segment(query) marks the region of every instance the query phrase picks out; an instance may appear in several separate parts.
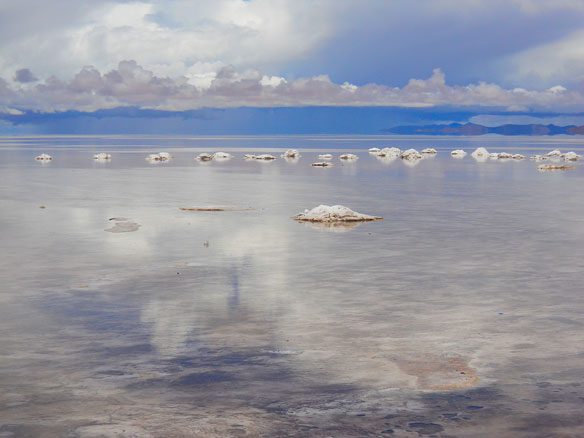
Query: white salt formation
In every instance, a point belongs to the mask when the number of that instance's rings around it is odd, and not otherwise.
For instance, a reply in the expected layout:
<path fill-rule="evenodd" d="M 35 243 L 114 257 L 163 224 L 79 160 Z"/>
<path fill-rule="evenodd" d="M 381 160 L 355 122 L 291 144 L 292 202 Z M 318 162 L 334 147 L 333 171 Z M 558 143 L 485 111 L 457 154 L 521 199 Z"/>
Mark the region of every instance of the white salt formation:
<path fill-rule="evenodd" d="M 171 160 L 172 156 L 170 153 L 166 152 L 161 152 L 157 154 L 149 154 L 146 158 L 147 161 L 154 162 L 159 162 Z"/>
<path fill-rule="evenodd" d="M 318 157 L 319 159 L 324 160 L 331 160 L 333 158 L 332 154 L 319 154 Z"/>
<path fill-rule="evenodd" d="M 422 156 L 417 150 L 413 149 L 409 149 L 401 153 L 400 157 L 404 160 L 413 161 L 418 160 L 423 158 Z"/>
<path fill-rule="evenodd" d="M 231 159 L 233 156 L 231 154 L 224 152 L 217 152 L 213 154 L 213 159 L 220 160 L 224 160 Z"/>
<path fill-rule="evenodd" d="M 514 154 L 513 153 L 512 158 L 516 160 L 521 160 L 526 158 L 526 156 L 521 154 Z"/>
<path fill-rule="evenodd" d="M 316 162 L 311 164 L 312 166 L 317 167 L 329 167 L 334 166 L 334 164 L 330 162 L 326 162 L 327 161 L 323 162 Z"/>
<path fill-rule="evenodd" d="M 488 158 L 489 154 L 488 150 L 487 149 L 483 147 L 479 147 L 473 152 L 472 152 L 471 156 L 476 159 L 477 158 Z"/>
<path fill-rule="evenodd" d="M 291 149 L 289 150 L 288 150 L 283 154 L 280 156 L 283 158 L 299 158 L 301 157 L 300 153 L 297 150 Z"/>
<path fill-rule="evenodd" d="M 52 160 L 52 156 L 43 153 L 35 157 L 35 160 L 42 161 L 47 161 Z"/>
<path fill-rule="evenodd" d="M 505 152 L 501 152 L 497 154 L 497 158 L 500 159 L 504 160 L 507 159 L 512 159 L 513 157 L 513 155 L 509 153 Z"/>
<path fill-rule="evenodd" d="M 573 166 L 565 165 L 564 165 L 542 164 L 537 166 L 537 170 L 540 171 L 545 171 L 566 170 L 571 170 L 575 168 Z"/>
<path fill-rule="evenodd" d="M 498 159 L 499 158 L 498 155 L 500 154 L 496 153 L 489 153 L 489 159 L 494 160 Z"/>
<path fill-rule="evenodd" d="M 563 155 L 563 157 L 565 161 L 577 161 L 581 159 L 581 156 L 572 151 L 567 153 Z"/>
<path fill-rule="evenodd" d="M 421 154 L 432 155 L 437 154 L 437 151 L 435 149 L 431 148 L 426 148 L 422 150 L 421 149 Z"/>
<path fill-rule="evenodd" d="M 548 160 L 548 158 L 547 156 L 539 155 L 533 155 L 535 156 L 531 156 L 530 159 L 536 161 L 543 161 Z"/>
<path fill-rule="evenodd" d="M 560 157 L 561 155 L 561 151 L 556 149 L 556 150 L 551 151 L 546 154 L 546 156 L 551 157 Z"/>
<path fill-rule="evenodd" d="M 292 218 L 298 221 L 315 222 L 350 222 L 371 221 L 383 219 L 383 217 L 366 215 L 353 211 L 347 207 L 340 205 L 326 206 L 328 205 L 321 205 L 310 210 L 306 210 L 302 213 L 300 213 Z"/>
<path fill-rule="evenodd" d="M 267 154 L 256 155 L 250 154 L 246 154 L 245 156 L 244 154 L 244 159 L 249 160 L 262 160 L 266 161 L 275 160 L 276 158 L 277 157 Z"/>
<path fill-rule="evenodd" d="M 114 226 L 110 228 L 104 230 L 104 231 L 113 233 L 117 233 L 132 232 L 137 231 L 141 226 L 141 225 L 131 220 L 126 218 L 121 217 L 119 218 L 110 218 L 109 221 L 116 221 Z"/>
<path fill-rule="evenodd" d="M 451 152 L 451 156 L 458 158 L 462 158 L 468 154 L 463 150 L 454 150 L 452 151 Z"/>
<path fill-rule="evenodd" d="M 349 153 L 345 154 L 342 154 L 339 158 L 339 159 L 344 160 L 353 161 L 358 159 L 358 157 L 356 155 Z"/>
<path fill-rule="evenodd" d="M 104 161 L 109 160 L 111 159 L 111 155 L 106 153 L 98 153 L 93 156 L 94 159 L 100 161 Z"/>
<path fill-rule="evenodd" d="M 394 147 L 390 147 L 392 148 L 384 148 L 376 154 L 379 157 L 399 157 L 402 153 L 401 149 Z"/>
<path fill-rule="evenodd" d="M 213 159 L 213 155 L 206 153 L 200 153 L 195 159 L 198 161 L 210 161 Z"/>
<path fill-rule="evenodd" d="M 375 147 L 371 148 L 367 151 L 371 153 L 376 153 L 380 152 L 380 149 Z"/>

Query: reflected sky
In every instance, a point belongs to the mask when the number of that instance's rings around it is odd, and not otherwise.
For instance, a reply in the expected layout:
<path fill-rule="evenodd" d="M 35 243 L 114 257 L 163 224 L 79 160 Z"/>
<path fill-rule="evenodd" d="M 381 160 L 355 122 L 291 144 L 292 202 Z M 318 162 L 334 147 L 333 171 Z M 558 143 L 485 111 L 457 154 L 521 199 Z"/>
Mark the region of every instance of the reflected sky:
<path fill-rule="evenodd" d="M 126 137 L 98 147 L 96 138 L 2 139 L 2 238 L 0 312 L 0 436 L 80 436 L 123 436 L 122 429 L 139 436 L 241 436 L 362 436 L 392 429 L 397 436 L 429 435 L 440 431 L 455 436 L 478 436 L 486 430 L 493 436 L 512 429 L 514 436 L 572 436 L 582 430 L 581 403 L 582 349 L 584 334 L 582 282 L 584 251 L 582 164 L 568 172 L 540 173 L 532 160 L 476 162 L 470 155 L 455 161 L 448 152 L 461 147 L 470 153 L 477 145 L 474 139 L 407 139 L 408 145 L 437 148 L 439 155 L 409 167 L 401 160 L 381 161 L 366 151 L 371 146 L 405 145 L 403 139 L 342 138 L 232 138 L 213 148 L 216 140 L 202 139 L 180 146 L 177 139 L 141 138 L 139 147 Z M 299 224 L 291 219 L 296 213 L 321 204 L 339 204 L 385 219 L 347 229 Z M 480 142 L 482 146 L 530 155 L 542 149 L 582 150 L 582 143 L 552 145 L 529 138 Z M 312 168 L 318 153 L 350 147 L 361 159 L 347 164 L 334 157 L 335 168 Z M 246 162 L 242 154 L 261 150 L 276 155 L 293 146 L 303 152 L 299 161 Z M 142 226 L 135 232 L 108 233 L 112 217 L 128 217 Z M 196 154 L 227 149 L 236 156 L 225 162 L 197 163 Z M 249 211 L 195 212 L 179 208 L 212 205 L 251 206 Z M 171 146 L 175 158 L 152 167 L 143 157 Z M 94 149 L 112 153 L 111 163 L 94 163 Z M 55 157 L 47 166 L 33 160 L 41 150 Z"/>

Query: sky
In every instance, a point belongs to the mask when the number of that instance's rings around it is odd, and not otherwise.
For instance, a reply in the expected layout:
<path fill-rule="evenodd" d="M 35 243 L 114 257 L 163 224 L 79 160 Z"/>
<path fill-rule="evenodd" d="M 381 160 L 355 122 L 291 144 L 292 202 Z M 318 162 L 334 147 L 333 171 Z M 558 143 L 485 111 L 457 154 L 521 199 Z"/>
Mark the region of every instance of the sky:
<path fill-rule="evenodd" d="M 483 121 L 488 124 L 522 121 L 531 123 L 584 124 L 584 0 L 191 0 L 0 0 L 0 133 L 122 133 L 125 128 L 137 131 L 168 133 L 302 133 L 349 132 L 377 134 L 385 128 L 401 124 Z M 339 118 L 346 121 L 339 129 Z"/>

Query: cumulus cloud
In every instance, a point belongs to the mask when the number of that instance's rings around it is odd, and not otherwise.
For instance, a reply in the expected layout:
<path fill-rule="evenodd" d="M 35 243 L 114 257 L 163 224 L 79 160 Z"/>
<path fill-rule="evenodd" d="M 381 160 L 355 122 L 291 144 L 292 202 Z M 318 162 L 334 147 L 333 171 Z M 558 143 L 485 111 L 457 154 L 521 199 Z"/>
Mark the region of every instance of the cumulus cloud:
<path fill-rule="evenodd" d="M 30 69 L 26 68 L 22 69 L 20 69 L 16 71 L 13 79 L 17 82 L 22 83 L 26 83 L 35 82 L 38 80 L 31 71 Z"/>
<path fill-rule="evenodd" d="M 402 88 L 373 84 L 358 86 L 348 83 L 338 84 L 323 75 L 289 81 L 281 77 L 263 75 L 259 70 L 253 69 L 238 71 L 232 66 L 225 66 L 216 71 L 205 85 L 193 85 L 186 76 L 168 77 L 158 76 L 135 61 L 122 61 L 116 68 L 103 73 L 94 67 L 85 67 L 69 80 L 62 80 L 53 76 L 33 86 L 10 85 L 7 81 L 0 80 L 0 107 L 46 112 L 75 110 L 88 112 L 124 106 L 171 111 L 183 111 L 206 107 L 219 108 L 242 107 L 355 106 L 427 107 L 448 105 L 457 106 L 539 109 L 571 111 L 581 111 L 584 107 L 584 94 L 580 91 L 568 90 L 560 85 L 541 91 L 531 91 L 523 89 L 505 89 L 496 84 L 482 83 L 460 86 L 451 86 L 446 83 L 445 73 L 436 68 L 428 79 L 412 79 Z"/>

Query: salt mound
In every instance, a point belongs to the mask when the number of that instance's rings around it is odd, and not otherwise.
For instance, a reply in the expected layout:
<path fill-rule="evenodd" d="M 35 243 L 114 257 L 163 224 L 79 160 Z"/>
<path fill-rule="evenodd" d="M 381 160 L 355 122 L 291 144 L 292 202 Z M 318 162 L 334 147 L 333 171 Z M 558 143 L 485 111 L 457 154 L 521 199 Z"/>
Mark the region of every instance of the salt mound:
<path fill-rule="evenodd" d="M 519 154 L 514 154 L 513 153 L 512 158 L 516 160 L 521 160 L 527 158 L 525 155 Z"/>
<path fill-rule="evenodd" d="M 324 160 L 329 160 L 333 158 L 332 154 L 319 154 L 318 157 L 319 159 Z"/>
<path fill-rule="evenodd" d="M 301 157 L 300 153 L 297 150 L 291 149 L 289 150 L 288 150 L 283 154 L 280 156 L 283 158 L 297 158 Z"/>
<path fill-rule="evenodd" d="M 537 166 L 537 170 L 540 171 L 546 171 L 565 170 L 571 170 L 575 168 L 573 166 L 563 165 L 542 164 Z"/>
<path fill-rule="evenodd" d="M 43 153 L 35 157 L 35 160 L 42 161 L 47 161 L 52 160 L 52 156 Z"/>
<path fill-rule="evenodd" d="M 512 159 L 513 157 L 513 155 L 509 153 L 505 152 L 501 152 L 497 154 L 497 158 L 500 159 Z"/>
<path fill-rule="evenodd" d="M 376 153 L 380 152 L 380 149 L 375 147 L 371 148 L 367 151 L 371 153 Z"/>
<path fill-rule="evenodd" d="M 425 154 L 431 154 L 429 155 L 437 154 L 437 151 L 435 149 L 431 148 L 426 148 L 420 151 L 422 152 L 420 153 Z"/>
<path fill-rule="evenodd" d="M 171 153 L 165 152 L 160 152 L 157 154 L 149 154 L 146 158 L 147 161 L 154 162 L 169 161 L 172 157 Z"/>
<path fill-rule="evenodd" d="M 551 157 L 560 157 L 561 155 L 561 151 L 557 149 L 547 153 L 546 156 Z"/>
<path fill-rule="evenodd" d="M 472 157 L 478 160 L 480 159 L 487 158 L 489 157 L 489 153 L 487 149 L 483 147 L 478 147 L 471 155 Z"/>
<path fill-rule="evenodd" d="M 111 155 L 106 153 L 98 153 L 93 156 L 94 159 L 97 160 L 102 161 L 109 160 L 111 159 Z"/>
<path fill-rule="evenodd" d="M 402 152 L 400 148 L 394 147 L 390 147 L 392 148 L 384 148 L 376 154 L 378 155 L 376 156 L 383 157 L 396 157 L 400 156 Z"/>
<path fill-rule="evenodd" d="M 224 160 L 231 159 L 233 156 L 231 154 L 224 152 L 217 152 L 213 154 L 213 159 L 220 160 Z"/>
<path fill-rule="evenodd" d="M 371 221 L 383 219 L 383 217 L 366 215 L 353 211 L 347 207 L 340 205 L 329 206 L 325 205 L 321 205 L 310 210 L 306 210 L 302 213 L 300 213 L 292 218 L 298 221 L 317 222 L 338 222 L 336 221 L 348 222 Z"/>
<path fill-rule="evenodd" d="M 330 162 L 317 162 L 310 164 L 315 167 L 327 167 L 334 166 L 334 164 Z"/>
<path fill-rule="evenodd" d="M 572 151 L 573 152 L 569 152 L 564 155 L 564 160 L 567 161 L 577 161 L 581 159 L 581 156 Z"/>
<path fill-rule="evenodd" d="M 548 158 L 547 156 L 539 155 L 533 155 L 535 156 L 531 156 L 530 159 L 536 161 L 543 161 L 548 160 Z"/>
<path fill-rule="evenodd" d="M 401 158 L 405 160 L 414 161 L 423 158 L 422 156 L 417 150 L 413 149 L 409 149 L 401 153 Z"/>
<path fill-rule="evenodd" d="M 339 159 L 344 160 L 349 160 L 349 161 L 353 160 L 353 161 L 358 159 L 358 157 L 356 155 L 348 153 L 349 154 L 342 154 L 339 158 Z"/>
<path fill-rule="evenodd" d="M 462 158 L 468 154 L 463 150 L 454 150 L 452 151 L 451 152 L 451 156 L 459 158 Z"/>
<path fill-rule="evenodd" d="M 206 153 L 202 153 L 194 159 L 201 161 L 210 161 L 213 159 L 213 155 Z"/>
<path fill-rule="evenodd" d="M 125 218 L 110 218 L 109 221 L 117 221 L 113 227 L 103 230 L 108 232 L 115 233 L 133 232 L 138 230 L 141 226 L 141 225 L 129 219 Z"/>
<path fill-rule="evenodd" d="M 256 155 L 250 154 L 246 154 L 245 156 L 244 154 L 244 159 L 249 160 L 262 160 L 266 161 L 275 160 L 276 158 L 277 157 L 267 154 Z"/>

